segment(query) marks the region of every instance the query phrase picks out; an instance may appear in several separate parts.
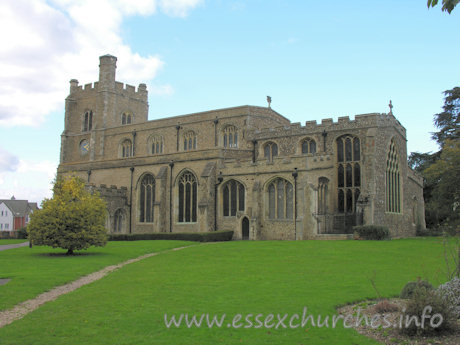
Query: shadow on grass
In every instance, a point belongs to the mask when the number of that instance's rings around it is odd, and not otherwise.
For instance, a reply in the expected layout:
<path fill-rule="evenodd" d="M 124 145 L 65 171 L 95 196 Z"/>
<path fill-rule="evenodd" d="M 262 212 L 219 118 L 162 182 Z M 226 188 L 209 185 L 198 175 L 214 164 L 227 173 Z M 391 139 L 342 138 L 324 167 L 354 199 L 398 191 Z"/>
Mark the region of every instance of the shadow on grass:
<path fill-rule="evenodd" d="M 107 253 L 95 252 L 76 252 L 71 255 L 67 255 L 67 253 L 65 252 L 53 253 L 47 252 L 49 253 L 35 253 L 31 254 L 34 256 L 43 257 L 70 257 L 68 258 L 75 257 L 95 256 L 104 256 L 108 255 Z"/>

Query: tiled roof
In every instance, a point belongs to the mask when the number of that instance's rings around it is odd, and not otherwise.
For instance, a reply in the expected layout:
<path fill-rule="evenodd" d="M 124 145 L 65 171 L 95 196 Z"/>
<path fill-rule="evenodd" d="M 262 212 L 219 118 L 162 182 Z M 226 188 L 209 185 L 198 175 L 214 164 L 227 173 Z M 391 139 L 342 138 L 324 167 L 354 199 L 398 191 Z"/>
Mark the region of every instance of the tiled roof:
<path fill-rule="evenodd" d="M 37 203 L 30 203 L 26 200 L 18 200 L 4 199 L 0 199 L 0 204 L 3 203 L 8 207 L 15 217 L 23 217 L 31 211 L 29 210 L 33 210 L 37 209 Z"/>

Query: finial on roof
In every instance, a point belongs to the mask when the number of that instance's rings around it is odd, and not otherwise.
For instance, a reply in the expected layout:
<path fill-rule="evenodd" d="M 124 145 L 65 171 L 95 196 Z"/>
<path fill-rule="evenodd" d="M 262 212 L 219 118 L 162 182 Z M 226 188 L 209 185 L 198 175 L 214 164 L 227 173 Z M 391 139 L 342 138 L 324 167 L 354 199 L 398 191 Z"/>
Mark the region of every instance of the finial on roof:
<path fill-rule="evenodd" d="M 272 100 L 270 96 L 267 96 L 268 109 L 269 108 L 271 108 L 271 102 Z"/>
<path fill-rule="evenodd" d="M 390 100 L 389 104 L 390 112 L 389 110 L 389 115 L 393 115 L 392 109 L 393 109 L 392 101 Z"/>
<path fill-rule="evenodd" d="M 16 200 L 16 197 L 15 199 L 14 194 L 11 198 L 11 200 Z"/>

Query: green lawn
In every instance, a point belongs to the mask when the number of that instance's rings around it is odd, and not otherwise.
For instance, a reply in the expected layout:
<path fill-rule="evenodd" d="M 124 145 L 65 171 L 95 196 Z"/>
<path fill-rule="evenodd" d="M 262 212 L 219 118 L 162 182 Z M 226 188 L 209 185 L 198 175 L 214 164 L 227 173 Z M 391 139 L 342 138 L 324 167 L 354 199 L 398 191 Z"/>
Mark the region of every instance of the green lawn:
<path fill-rule="evenodd" d="M 25 242 L 28 240 L 26 239 L 0 239 L 0 245 L 1 245 L 15 244 Z"/>
<path fill-rule="evenodd" d="M 194 245 L 194 242 L 172 241 L 138 241 L 136 242 L 110 242 L 104 247 L 93 247 L 85 251 L 80 251 L 74 256 L 66 256 L 64 249 L 54 249 L 50 247 L 35 246 L 31 248 L 25 247 L 0 251 L 0 278 L 12 278 L 6 285 L 0 286 L 0 310 L 6 309 L 59 285 L 67 283 L 87 274 L 117 263 L 149 253 L 156 252 L 186 245 Z"/>
<path fill-rule="evenodd" d="M 23 319 L 0 329 L 0 344 L 224 344 L 377 344 L 353 331 L 339 326 L 334 329 L 309 326 L 295 329 L 233 328 L 226 326 L 236 314 L 272 314 L 289 314 L 288 320 L 295 312 L 301 315 L 304 305 L 312 315 L 333 316 L 336 305 L 378 296 L 369 280 L 375 274 L 375 284 L 383 296 L 396 296 L 407 281 L 420 277 L 427 278 L 435 285 L 445 281 L 443 250 L 440 239 L 410 239 L 373 242 L 369 241 L 243 241 L 194 246 L 180 251 L 164 253 L 127 266 L 92 284 L 86 286 L 43 306 Z M 171 314 L 227 314 L 223 328 L 188 328 L 184 326 L 167 329 L 164 322 L 164 313 Z M 88 257 L 75 257 L 71 260 L 84 260 Z M 146 244 L 135 242 L 133 246 Z"/>

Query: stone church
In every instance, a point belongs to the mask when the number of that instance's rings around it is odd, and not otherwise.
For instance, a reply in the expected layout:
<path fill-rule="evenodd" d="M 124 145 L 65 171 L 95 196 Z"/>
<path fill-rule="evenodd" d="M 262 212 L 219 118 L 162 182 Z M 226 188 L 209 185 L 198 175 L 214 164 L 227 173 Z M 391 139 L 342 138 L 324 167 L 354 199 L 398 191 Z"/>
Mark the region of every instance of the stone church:
<path fill-rule="evenodd" d="M 106 55 L 100 57 L 99 81 L 82 86 L 74 78 L 70 82 L 70 91 L 65 104 L 65 126 L 61 138 L 59 174 L 74 174 L 84 179 L 91 188 L 98 190 L 105 199 L 108 207 L 107 228 L 113 233 L 194 232 L 234 230 L 234 239 L 269 240 L 291 240 L 351 237 L 353 225 L 372 224 L 388 226 L 393 237 L 414 236 L 417 228 L 425 228 L 422 179 L 407 166 L 406 130 L 392 114 L 373 113 L 355 116 L 354 120 L 341 116 L 336 123 L 332 119 L 294 123 L 269 107 L 239 106 L 148 121 L 147 87 L 141 83 L 137 88 L 115 81 L 117 57 Z"/>

